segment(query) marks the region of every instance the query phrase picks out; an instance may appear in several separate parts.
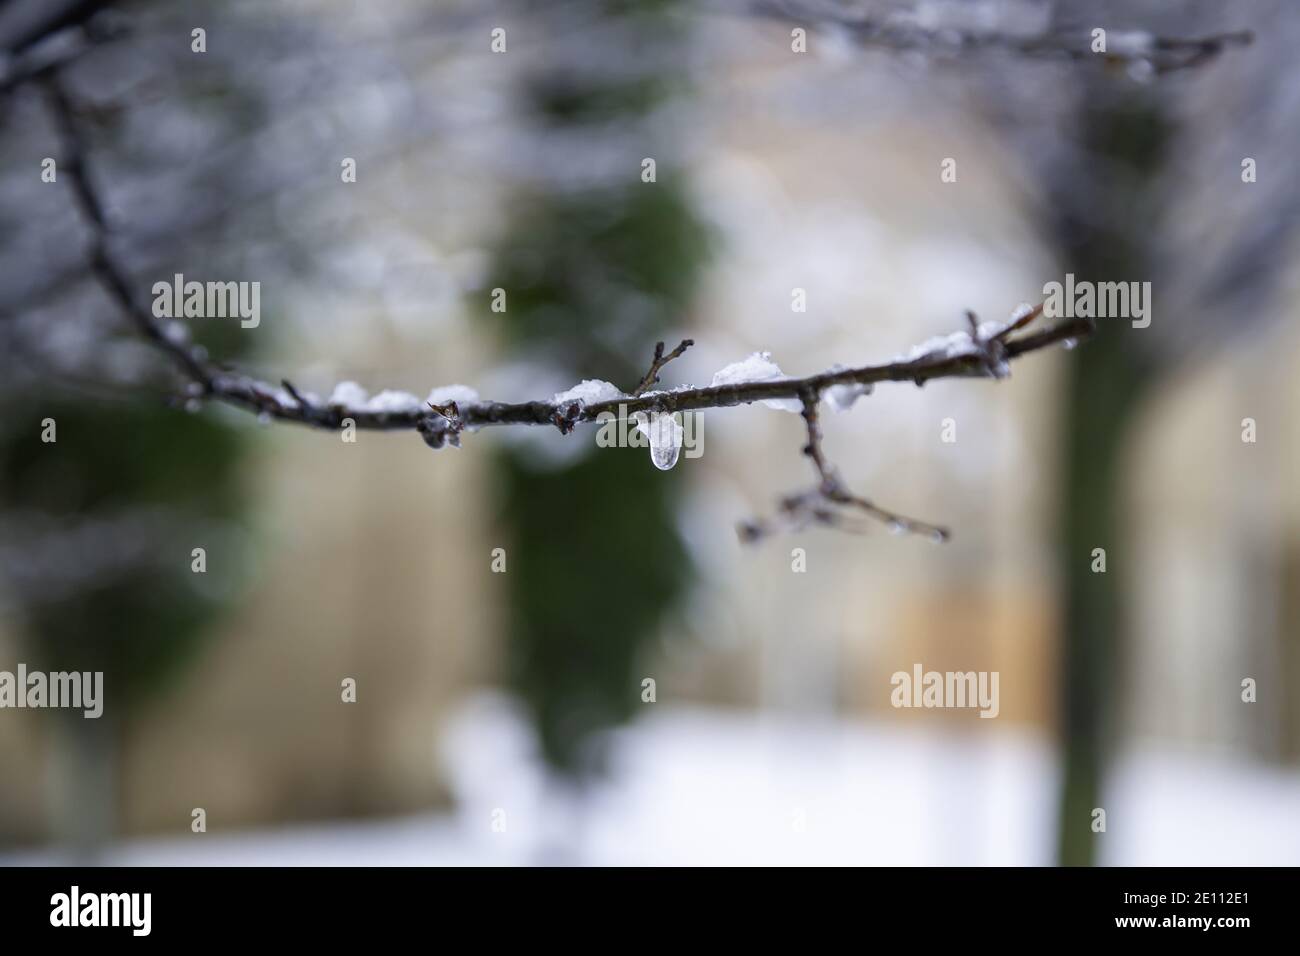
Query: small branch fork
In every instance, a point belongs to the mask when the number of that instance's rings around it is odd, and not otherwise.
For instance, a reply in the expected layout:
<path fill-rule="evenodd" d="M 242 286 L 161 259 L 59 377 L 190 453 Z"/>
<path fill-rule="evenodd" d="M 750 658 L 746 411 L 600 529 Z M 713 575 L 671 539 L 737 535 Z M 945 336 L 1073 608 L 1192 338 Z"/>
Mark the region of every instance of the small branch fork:
<path fill-rule="evenodd" d="M 820 408 L 820 394 L 810 387 L 800 395 L 802 406 L 801 414 L 807 428 L 807 441 L 802 451 L 811 461 L 819 479 L 818 485 L 813 489 L 781 498 L 780 516 L 773 520 L 754 520 L 743 522 L 737 528 L 742 541 L 755 542 L 774 533 L 785 530 L 800 530 L 813 523 L 851 531 L 863 531 L 861 522 L 853 522 L 849 509 L 886 524 L 895 534 L 918 534 L 940 543 L 945 542 L 952 536 L 947 528 L 911 518 L 878 506 L 870 500 L 854 494 L 845 487 L 837 472 L 825 457 L 819 420 Z"/>
<path fill-rule="evenodd" d="M 653 385 L 659 382 L 658 372 L 671 361 L 679 357 L 689 348 L 695 344 L 693 339 L 685 339 L 671 352 L 666 355 L 664 353 L 665 343 L 661 341 L 656 344 L 653 360 L 649 369 L 641 381 L 631 393 L 632 397 L 638 397 Z"/>
<path fill-rule="evenodd" d="M 938 348 L 912 358 L 853 368 L 837 368 L 806 377 L 651 391 L 664 367 L 695 344 L 689 338 L 665 354 L 665 342 L 657 343 L 649 369 L 630 394 L 597 403 L 532 401 L 517 403 L 479 401 L 394 409 L 378 409 L 323 402 L 284 379 L 275 386 L 211 360 L 203 348 L 189 341 L 187 330 L 174 320 L 160 320 L 133 294 L 133 283 L 111 246 L 113 227 L 86 163 L 86 152 L 74 107 L 53 70 L 40 75 L 62 141 L 63 171 L 71 182 L 76 202 L 92 233 L 89 252 L 93 274 L 144 339 L 166 356 L 185 382 L 176 404 L 216 401 L 253 412 L 261 418 L 326 429 L 415 430 L 430 447 L 459 446 L 462 433 L 485 427 L 511 425 L 552 426 L 567 434 L 580 424 L 596 422 L 601 416 L 683 412 L 736 406 L 771 399 L 799 399 L 808 434 L 804 452 L 812 462 L 820 481 L 814 489 L 781 499 L 781 522 L 750 521 L 740 526 L 742 540 L 758 540 L 782 526 L 798 528 L 813 523 L 855 530 L 852 513 L 886 523 L 894 532 L 918 534 L 943 542 L 949 538 L 948 529 L 891 512 L 847 490 L 822 451 L 818 409 L 822 395 L 832 387 L 908 381 L 920 387 L 932 379 L 958 377 L 1005 378 L 1011 361 L 1031 352 L 1087 337 L 1094 330 L 1092 319 L 1072 318 L 1022 336 L 1013 336 L 1041 314 L 1042 305 L 1021 312 L 1007 322 L 982 335 L 973 314 L 968 313 L 970 347 L 955 350 Z"/>

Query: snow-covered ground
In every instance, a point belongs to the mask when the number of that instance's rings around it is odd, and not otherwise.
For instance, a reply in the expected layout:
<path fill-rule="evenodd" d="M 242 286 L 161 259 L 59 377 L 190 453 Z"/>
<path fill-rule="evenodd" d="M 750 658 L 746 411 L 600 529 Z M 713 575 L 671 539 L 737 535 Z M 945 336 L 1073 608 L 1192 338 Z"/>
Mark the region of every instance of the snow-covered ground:
<path fill-rule="evenodd" d="M 968 734 L 829 720 L 798 720 L 761 713 L 663 707 L 616 737 L 611 778 L 579 800 L 543 785 L 524 724 L 500 698 L 480 697 L 445 734 L 443 754 L 459 793 L 459 809 L 453 814 L 228 833 L 213 831 L 181 838 L 134 840 L 112 847 L 102 862 L 128 865 L 509 865 L 536 863 L 645 864 L 1040 864 L 1052 862 L 1057 766 L 1048 741 L 978 726 Z M 1140 747 L 1119 759 L 1105 804 L 1107 833 L 1097 835 L 1103 862 L 1114 864 L 1300 864 L 1300 773 L 1246 762 Z M 0 866 L 66 862 L 49 850 L 0 856 Z"/>

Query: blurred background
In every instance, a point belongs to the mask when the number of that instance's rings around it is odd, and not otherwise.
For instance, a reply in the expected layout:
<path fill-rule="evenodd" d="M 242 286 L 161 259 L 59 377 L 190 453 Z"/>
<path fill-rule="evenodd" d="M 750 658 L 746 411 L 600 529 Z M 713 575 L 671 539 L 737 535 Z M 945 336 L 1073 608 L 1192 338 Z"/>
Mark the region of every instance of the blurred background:
<path fill-rule="evenodd" d="M 1300 467 L 1299 192 L 1292 181 L 1300 134 L 1299 12 L 1286 2 L 680 2 L 674 0 L 94 3 L 6 0 L 0 11 L 0 666 L 105 671 L 105 713 L 0 710 L 0 863 L 373 864 L 1300 864 Z M 596 448 L 595 429 L 488 428 L 435 452 L 409 432 L 340 436 L 186 401 L 173 369 L 135 335 L 90 267 L 95 230 L 78 211 L 51 96 L 56 87 L 73 107 L 82 159 L 106 206 L 108 242 L 144 295 L 170 277 L 261 282 L 260 326 L 192 319 L 189 332 L 222 361 L 326 396 L 340 380 L 416 393 L 459 382 L 501 401 L 544 399 L 590 377 L 633 388 L 660 339 L 698 344 L 664 371 L 664 385 L 705 384 L 723 366 L 765 349 L 788 375 L 885 360 L 964 325 L 963 309 L 997 320 L 1056 280 L 1151 281 L 1151 327 L 1104 319 L 1091 341 L 1018 359 L 1011 378 L 888 385 L 824 421 L 826 451 L 854 491 L 955 530 L 951 543 L 818 529 L 742 546 L 735 527 L 811 481 L 800 418 L 759 405 L 705 412 L 702 455 L 661 473 L 643 448 Z M 999 672 L 1001 713 L 891 708 L 892 673 L 923 669 Z M 1254 41 L 1165 42 L 1244 31 Z M 1090 52 L 1096 27 L 1107 29 L 1112 56 Z"/>

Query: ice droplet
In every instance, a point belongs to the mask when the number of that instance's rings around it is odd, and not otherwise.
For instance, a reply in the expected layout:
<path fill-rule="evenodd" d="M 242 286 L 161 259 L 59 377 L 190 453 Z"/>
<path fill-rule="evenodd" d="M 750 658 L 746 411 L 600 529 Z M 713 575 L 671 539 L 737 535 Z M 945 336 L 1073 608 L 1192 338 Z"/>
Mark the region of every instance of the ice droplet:
<path fill-rule="evenodd" d="M 638 420 L 637 427 L 649 440 L 652 462 L 660 470 L 671 470 L 677 462 L 683 439 L 683 429 L 672 413 L 653 413 L 648 422 L 642 418 Z"/>
<path fill-rule="evenodd" d="M 1073 338 L 1067 338 L 1062 341 L 1062 347 L 1066 350 L 1073 350 L 1078 344 L 1077 340 Z"/>

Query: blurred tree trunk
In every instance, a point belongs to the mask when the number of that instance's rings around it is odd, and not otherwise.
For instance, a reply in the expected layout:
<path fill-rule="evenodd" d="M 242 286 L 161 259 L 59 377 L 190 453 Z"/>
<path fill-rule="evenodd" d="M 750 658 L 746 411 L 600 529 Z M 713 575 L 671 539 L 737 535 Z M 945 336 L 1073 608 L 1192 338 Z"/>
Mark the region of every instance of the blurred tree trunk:
<path fill-rule="evenodd" d="M 1137 329 L 1125 318 L 1102 318 L 1094 335 L 1067 364 L 1062 420 L 1062 485 L 1059 522 L 1064 593 L 1063 639 L 1060 662 L 1062 752 L 1064 760 L 1058 835 L 1058 860 L 1063 865 L 1094 864 L 1099 835 L 1092 831 L 1094 809 L 1101 808 L 1104 779 L 1113 733 L 1113 706 L 1123 679 L 1123 588 L 1132 580 L 1124 549 L 1123 474 L 1125 440 L 1158 371 Z M 1053 205 L 1060 217 L 1053 224 L 1065 272 L 1073 272 L 1077 281 L 1140 281 L 1151 275 L 1146 229 L 1155 213 L 1150 187 L 1159 177 L 1169 133 L 1160 113 L 1150 105 L 1091 104 L 1084 109 L 1082 137 L 1092 173 L 1085 182 L 1062 180 Z M 1094 550 L 1106 549 L 1106 573 L 1094 572 Z"/>
<path fill-rule="evenodd" d="M 1066 865 L 1088 865 L 1094 862 L 1097 836 L 1092 830 L 1092 811 L 1101 805 L 1101 793 L 1113 715 L 1107 711 L 1107 701 L 1115 702 L 1121 674 L 1122 588 L 1128 570 L 1122 548 L 1122 461 L 1129 411 L 1145 391 L 1118 331 L 1104 324 L 1068 368 L 1064 417 L 1064 484 L 1061 490 L 1061 566 L 1064 570 L 1064 625 L 1060 667 L 1064 772 L 1059 825 L 1059 861 Z M 1095 548 L 1106 549 L 1106 573 L 1093 572 Z"/>

